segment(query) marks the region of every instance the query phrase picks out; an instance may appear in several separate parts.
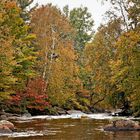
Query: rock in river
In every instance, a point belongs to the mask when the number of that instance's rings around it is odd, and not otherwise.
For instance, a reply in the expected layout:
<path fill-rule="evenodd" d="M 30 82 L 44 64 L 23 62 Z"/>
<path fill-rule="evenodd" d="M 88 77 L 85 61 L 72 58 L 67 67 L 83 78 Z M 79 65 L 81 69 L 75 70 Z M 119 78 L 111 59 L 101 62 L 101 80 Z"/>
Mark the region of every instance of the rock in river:
<path fill-rule="evenodd" d="M 139 122 L 130 120 L 115 120 L 117 121 L 112 121 L 112 124 L 110 124 L 104 127 L 104 130 L 107 131 L 140 131 L 140 126 Z"/>
<path fill-rule="evenodd" d="M 5 120 L 1 120 L 0 123 L 0 133 L 10 133 L 14 131 L 15 129 L 14 124 L 10 122 Z"/>

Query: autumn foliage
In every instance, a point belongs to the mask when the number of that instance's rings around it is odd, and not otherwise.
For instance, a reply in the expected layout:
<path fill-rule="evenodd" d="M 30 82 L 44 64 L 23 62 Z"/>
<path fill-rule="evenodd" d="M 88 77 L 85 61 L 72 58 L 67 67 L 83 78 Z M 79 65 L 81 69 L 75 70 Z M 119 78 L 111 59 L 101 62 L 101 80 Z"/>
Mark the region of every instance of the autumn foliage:
<path fill-rule="evenodd" d="M 3 110 L 20 113 L 31 112 L 35 115 L 38 110 L 45 115 L 47 109 L 61 108 L 68 109 L 79 109 L 83 111 L 91 111 L 95 108 L 112 109 L 121 108 L 125 110 L 127 114 L 131 115 L 140 116 L 140 32 L 140 18 L 139 14 L 140 8 L 140 2 L 137 0 L 110 0 L 112 7 L 112 11 L 107 11 L 105 17 L 107 18 L 107 22 L 99 27 L 95 33 L 93 29 L 93 24 L 94 22 L 91 15 L 88 11 L 88 7 L 81 7 L 70 10 L 68 6 L 65 6 L 62 11 L 56 6 L 49 4 L 39 7 L 34 7 L 30 9 L 30 4 L 34 1 L 30 0 L 0 0 L 0 109 Z"/>
<path fill-rule="evenodd" d="M 30 79 L 28 83 L 25 91 L 22 91 L 16 92 L 16 94 L 11 95 L 10 99 L 8 101 L 9 105 L 13 107 L 15 107 L 15 109 L 21 111 L 19 110 L 24 108 L 32 110 L 32 109 L 37 110 L 41 110 L 39 111 L 45 110 L 45 108 L 49 105 L 48 101 L 48 97 L 46 93 L 46 89 L 47 87 L 46 83 L 42 78 L 38 77 L 39 78 L 31 79 Z"/>

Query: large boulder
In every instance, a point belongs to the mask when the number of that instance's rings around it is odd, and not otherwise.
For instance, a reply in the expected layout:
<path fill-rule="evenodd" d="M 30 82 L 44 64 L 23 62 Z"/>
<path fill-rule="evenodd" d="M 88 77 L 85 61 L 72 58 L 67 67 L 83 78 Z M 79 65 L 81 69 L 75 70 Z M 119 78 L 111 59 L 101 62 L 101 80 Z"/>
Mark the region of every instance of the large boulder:
<path fill-rule="evenodd" d="M 5 120 L 1 120 L 0 123 L 0 133 L 10 133 L 14 131 L 15 129 L 15 128 L 14 124 L 10 122 Z"/>
<path fill-rule="evenodd" d="M 112 123 L 104 127 L 104 130 L 107 131 L 140 131 L 140 126 L 139 122 L 130 120 L 115 120 L 117 121 L 112 121 Z"/>

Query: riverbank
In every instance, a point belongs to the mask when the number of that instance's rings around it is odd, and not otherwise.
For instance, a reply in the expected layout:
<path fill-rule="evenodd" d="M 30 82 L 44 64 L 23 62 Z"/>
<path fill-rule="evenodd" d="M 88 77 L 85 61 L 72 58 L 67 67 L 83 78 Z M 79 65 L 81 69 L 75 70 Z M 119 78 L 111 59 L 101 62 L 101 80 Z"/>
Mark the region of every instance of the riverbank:
<path fill-rule="evenodd" d="M 100 112 L 93 113 L 91 112 L 86 113 L 79 110 L 60 110 L 62 111 L 58 111 L 60 112 L 53 115 L 48 114 L 42 115 L 32 115 L 29 113 L 19 114 L 15 114 L 3 112 L 0 112 L 0 120 L 11 120 L 22 119 L 20 120 L 28 119 L 26 120 L 35 119 L 55 119 L 59 118 L 57 119 L 70 118 L 81 118 L 102 119 L 112 119 L 116 118 L 125 119 L 132 119 L 136 120 L 140 118 L 138 116 L 137 118 L 133 116 L 120 116 L 116 113 L 118 113 L 118 111 L 114 112 L 110 112 L 108 111 L 100 113 Z"/>

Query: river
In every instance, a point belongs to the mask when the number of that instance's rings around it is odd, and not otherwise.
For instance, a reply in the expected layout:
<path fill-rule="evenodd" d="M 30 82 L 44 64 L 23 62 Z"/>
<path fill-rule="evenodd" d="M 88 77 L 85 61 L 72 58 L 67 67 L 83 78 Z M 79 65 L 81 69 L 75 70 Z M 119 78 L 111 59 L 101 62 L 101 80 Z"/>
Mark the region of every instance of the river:
<path fill-rule="evenodd" d="M 27 117 L 29 118 L 23 117 L 19 118 L 11 121 L 15 124 L 18 132 L 11 134 L 7 135 L 5 134 L 0 136 L 0 140 L 140 140 L 140 132 L 126 132 L 107 132 L 103 131 L 103 126 L 104 126 L 110 122 L 110 120 L 115 119 L 119 119 L 106 115 L 108 114 L 92 114 L 88 115 L 78 114 L 72 114 L 72 115 L 52 116 L 45 116 Z M 122 118 L 125 119 L 132 119 L 130 118 Z"/>

